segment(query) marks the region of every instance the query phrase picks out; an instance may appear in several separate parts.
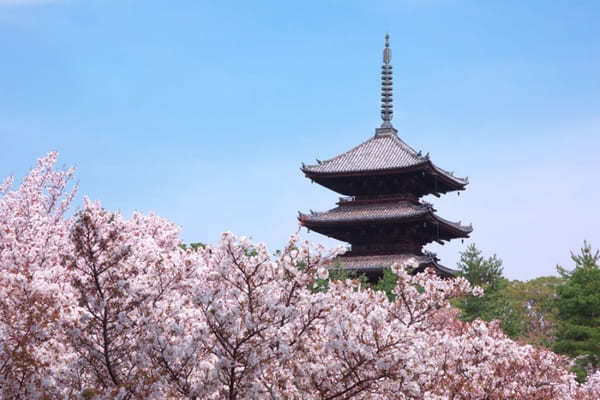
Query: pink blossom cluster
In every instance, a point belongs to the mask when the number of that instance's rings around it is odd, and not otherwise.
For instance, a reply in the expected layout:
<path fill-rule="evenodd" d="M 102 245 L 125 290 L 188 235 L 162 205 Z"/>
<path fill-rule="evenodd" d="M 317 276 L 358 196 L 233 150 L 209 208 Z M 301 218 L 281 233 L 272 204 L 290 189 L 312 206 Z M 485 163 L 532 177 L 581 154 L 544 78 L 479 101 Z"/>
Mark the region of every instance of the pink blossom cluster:
<path fill-rule="evenodd" d="M 352 280 L 330 282 L 326 291 L 317 285 L 329 276 L 326 266 L 336 254 L 292 236 L 284 250 L 272 256 L 264 245 L 224 232 L 218 245 L 186 250 L 178 239 L 179 228 L 155 215 L 135 214 L 128 219 L 86 199 L 80 211 L 69 217 L 65 215 L 77 188 L 68 189 L 74 170 L 55 171 L 56 153 L 51 153 L 41 159 L 15 191 L 9 178 L 0 189 L 0 397 L 10 399 L 517 399 L 600 399 L 600 374 L 593 375 L 581 386 L 568 371 L 567 360 L 545 349 L 519 345 L 505 336 L 496 323 L 460 322 L 448 300 L 466 293 L 476 292 L 464 279 L 442 280 L 431 271 L 411 276 L 402 265 L 392 266 L 398 278 L 395 301 Z"/>

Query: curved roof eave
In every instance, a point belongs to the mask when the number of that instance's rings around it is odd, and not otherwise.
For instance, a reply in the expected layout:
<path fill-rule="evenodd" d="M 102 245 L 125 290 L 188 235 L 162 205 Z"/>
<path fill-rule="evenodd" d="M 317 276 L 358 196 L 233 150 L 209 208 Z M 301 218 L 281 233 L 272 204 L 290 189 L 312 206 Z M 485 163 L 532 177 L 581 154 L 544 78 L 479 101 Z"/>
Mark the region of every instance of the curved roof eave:
<path fill-rule="evenodd" d="M 473 231 L 472 225 L 467 226 L 463 225 L 459 222 L 453 222 L 440 217 L 431 208 L 427 208 L 418 213 L 414 213 L 409 216 L 399 217 L 364 217 L 323 220 L 312 218 L 322 213 L 312 215 L 299 212 L 298 219 L 301 225 L 308 227 L 306 223 L 311 225 L 326 226 L 350 224 L 362 223 L 393 222 L 410 222 L 416 220 L 424 215 L 429 215 L 437 222 L 443 225 L 448 229 L 466 237 Z"/>
<path fill-rule="evenodd" d="M 461 186 L 462 190 L 469 182 L 468 177 L 462 178 L 454 176 L 451 172 L 445 170 L 437 166 L 430 161 L 432 160 L 428 160 L 430 167 L 437 173 L 444 178 L 448 179 L 448 180 Z"/>
<path fill-rule="evenodd" d="M 337 177 L 362 176 L 396 173 L 407 173 L 421 170 L 424 166 L 434 172 L 452 186 L 455 186 L 459 190 L 464 190 L 465 186 L 469 183 L 468 177 L 462 178 L 454 176 L 451 172 L 445 170 L 437 166 L 429 159 L 425 159 L 420 162 L 406 167 L 396 167 L 380 169 L 374 169 L 350 170 L 342 172 L 315 171 L 308 168 L 308 166 L 303 165 L 300 169 L 308 178 L 315 179 L 329 177 Z"/>
<path fill-rule="evenodd" d="M 468 226 L 462 225 L 460 221 L 456 222 L 453 222 L 445 219 L 432 212 L 431 211 L 431 216 L 439 223 L 455 231 L 464 234 L 466 238 L 473 230 L 472 224 Z"/>

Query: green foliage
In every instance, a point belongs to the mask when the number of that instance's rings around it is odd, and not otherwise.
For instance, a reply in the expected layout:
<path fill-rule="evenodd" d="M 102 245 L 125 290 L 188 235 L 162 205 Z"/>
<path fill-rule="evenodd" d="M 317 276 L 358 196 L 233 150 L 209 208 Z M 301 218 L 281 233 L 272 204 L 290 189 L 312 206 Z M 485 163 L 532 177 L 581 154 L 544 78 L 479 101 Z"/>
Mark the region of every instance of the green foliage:
<path fill-rule="evenodd" d="M 470 295 L 458 300 L 455 304 L 461 311 L 461 319 L 465 321 L 472 321 L 478 318 L 486 321 L 499 320 L 503 330 L 510 338 L 516 338 L 522 335 L 525 328 L 524 323 L 525 317 L 521 309 L 516 305 L 514 300 L 507 296 L 506 294 L 510 287 L 510 282 L 503 278 L 500 278 L 491 286 L 485 291 L 484 295 L 479 297 Z"/>
<path fill-rule="evenodd" d="M 484 258 L 481 251 L 474 244 L 470 244 L 464 252 L 461 252 L 461 258 L 458 264 L 458 267 L 462 276 L 469 281 L 473 285 L 481 286 L 484 290 L 489 289 L 497 289 L 496 285 L 500 283 L 503 271 L 502 264 L 502 260 L 498 258 L 495 254 L 488 258 Z"/>
<path fill-rule="evenodd" d="M 254 248 L 249 248 L 245 250 L 246 256 L 251 257 L 258 255 L 258 250 Z"/>
<path fill-rule="evenodd" d="M 578 268 L 589 269 L 598 268 L 598 263 L 600 259 L 600 250 L 593 251 L 591 245 L 586 241 L 584 241 L 584 245 L 580 250 L 580 254 L 576 254 L 571 251 L 571 258 L 575 264 L 575 269 L 571 271 L 564 268 L 559 265 L 558 264 L 556 268 L 559 274 L 564 278 L 569 278 Z"/>
<path fill-rule="evenodd" d="M 461 310 L 461 319 L 469 322 L 479 318 L 486 321 L 499 320 L 502 328 L 508 336 L 515 338 L 521 335 L 524 329 L 524 317 L 520 310 L 506 294 L 510 284 L 502 275 L 502 260 L 495 255 L 485 258 L 482 252 L 472 243 L 462 254 L 458 265 L 461 275 L 473 285 L 482 287 L 485 291 L 483 296 L 468 295 L 456 301 L 455 305 Z"/>
<path fill-rule="evenodd" d="M 394 272 L 392 272 L 391 268 L 386 268 L 383 273 L 383 275 L 373 287 L 374 290 L 383 291 L 387 296 L 390 301 L 395 301 L 396 295 L 392 292 L 396 285 L 398 277 Z"/>
<path fill-rule="evenodd" d="M 557 267 L 562 276 L 566 278 L 566 283 L 557 289 L 558 328 L 555 343 L 553 347 L 555 351 L 575 358 L 576 364 L 575 371 L 580 379 L 585 379 L 586 371 L 591 367 L 596 368 L 600 367 L 600 269 L 598 265 L 600 255 L 599 251 L 593 252 L 589 243 L 585 242 L 579 255 L 571 253 L 571 257 L 576 266 L 574 270 L 570 271 Z"/>
<path fill-rule="evenodd" d="M 193 243 L 188 244 L 190 245 L 182 244 L 181 243 L 180 247 L 185 250 L 189 248 L 194 251 L 196 251 L 200 248 L 204 248 L 207 246 L 203 243 L 199 242 L 195 242 Z"/>
<path fill-rule="evenodd" d="M 351 271 L 344 269 L 339 266 L 336 267 L 329 270 L 329 280 L 334 281 L 341 281 L 349 279 L 355 279 L 359 277 L 357 273 L 355 271 Z"/>
<path fill-rule="evenodd" d="M 329 275 L 327 279 L 323 279 L 317 278 L 313 284 L 311 288 L 313 293 L 321 292 L 325 292 L 328 290 L 330 281 L 341 281 L 349 279 L 358 279 L 365 288 L 368 284 L 368 280 L 364 274 L 360 274 L 360 275 L 353 271 L 349 271 L 340 267 L 339 263 L 335 268 L 329 269 L 328 274 Z"/>
<path fill-rule="evenodd" d="M 515 307 L 516 312 L 523 320 L 521 336 L 525 341 L 532 344 L 546 347 L 550 347 L 553 341 L 553 337 L 556 327 L 557 316 L 556 295 L 558 287 L 564 284 L 564 279 L 559 277 L 551 276 L 546 277 L 541 277 L 525 282 L 515 281 L 508 282 L 507 286 L 502 290 L 502 294 L 507 300 L 511 304 Z"/>

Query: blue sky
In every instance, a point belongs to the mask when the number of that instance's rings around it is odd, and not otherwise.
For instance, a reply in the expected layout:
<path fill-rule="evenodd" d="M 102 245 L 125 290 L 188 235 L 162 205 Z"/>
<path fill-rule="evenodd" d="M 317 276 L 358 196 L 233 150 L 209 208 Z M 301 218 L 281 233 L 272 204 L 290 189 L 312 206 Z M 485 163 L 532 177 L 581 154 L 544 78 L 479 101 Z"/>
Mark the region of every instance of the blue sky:
<path fill-rule="evenodd" d="M 467 191 L 432 200 L 442 217 L 474 224 L 472 239 L 430 246 L 447 266 L 455 266 L 460 251 L 473 241 L 487 254 L 498 253 L 509 278 L 526 279 L 554 273 L 557 262 L 570 268 L 569 250 L 577 250 L 585 239 L 600 248 L 599 183 L 600 155 L 600 1 L 515 1 L 441 0 L 257 2 L 25 0 L 0 0 L 0 175 L 22 177 L 40 156 L 52 149 L 60 151 L 60 163 L 77 166 L 81 193 L 100 200 L 107 208 L 129 214 L 134 210 L 153 211 L 183 226 L 183 240 L 213 242 L 227 229 L 280 249 L 289 234 L 298 230 L 296 211 L 331 209 L 338 195 L 305 179 L 299 171 L 300 163 L 329 158 L 369 138 L 379 124 L 379 75 L 384 34 L 389 31 L 393 50 L 395 115 L 393 122 L 401 137 L 416 149 L 430 152 L 435 164 L 471 179 Z M 335 242 L 303 230 L 303 237 L 328 244 Z"/>

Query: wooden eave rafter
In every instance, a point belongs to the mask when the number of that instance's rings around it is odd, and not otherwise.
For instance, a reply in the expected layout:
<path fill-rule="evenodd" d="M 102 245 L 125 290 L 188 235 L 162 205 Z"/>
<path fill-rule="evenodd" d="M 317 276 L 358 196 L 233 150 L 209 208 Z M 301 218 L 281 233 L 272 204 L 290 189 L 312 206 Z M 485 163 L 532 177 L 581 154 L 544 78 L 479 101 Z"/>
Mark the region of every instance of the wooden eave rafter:
<path fill-rule="evenodd" d="M 367 218 L 369 217 L 357 218 L 349 218 L 341 220 L 331 220 L 325 221 L 311 220 L 310 215 L 299 213 L 298 218 L 302 226 L 315 231 L 319 228 L 348 226 L 359 227 L 357 226 L 374 227 L 378 225 L 401 224 L 406 224 L 424 222 L 435 224 L 439 224 L 446 232 L 451 233 L 453 237 L 449 236 L 449 239 L 441 239 L 444 240 L 449 240 L 452 238 L 467 238 L 472 231 L 472 228 L 468 226 L 458 225 L 460 223 L 455 223 L 444 219 L 436 215 L 433 208 L 428 209 L 421 214 L 407 217 Z"/>
<path fill-rule="evenodd" d="M 438 190 L 433 194 L 439 197 L 439 193 L 446 193 L 452 191 L 465 190 L 465 187 L 468 183 L 468 179 L 457 178 L 451 175 L 442 169 L 436 166 L 429 159 L 425 159 L 421 163 L 408 167 L 388 169 L 368 170 L 341 172 L 320 173 L 308 170 L 304 165 L 301 169 L 305 176 L 315 182 L 322 184 L 318 181 L 326 179 L 340 179 L 358 177 L 401 175 L 422 171 L 427 173 L 435 179 L 440 179 L 450 188 L 446 190 Z"/>

